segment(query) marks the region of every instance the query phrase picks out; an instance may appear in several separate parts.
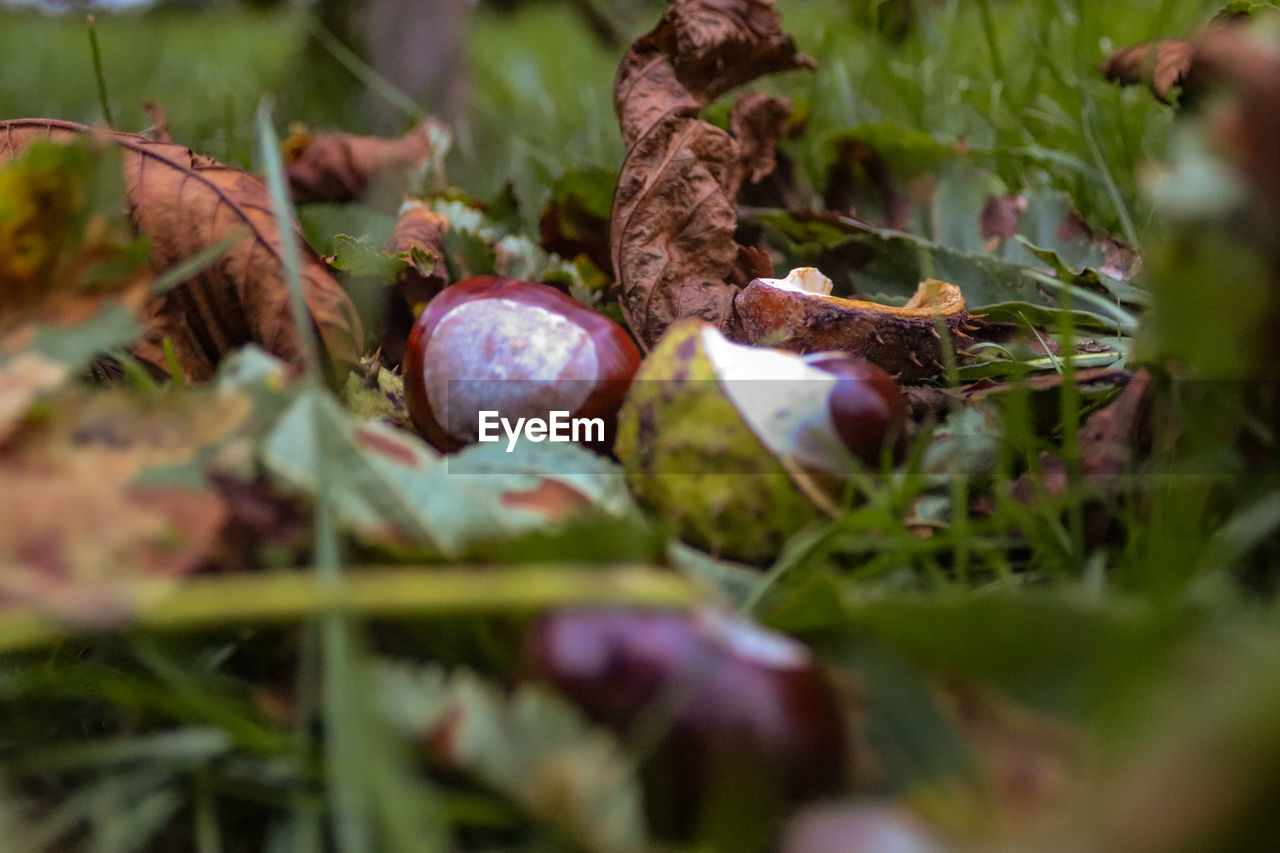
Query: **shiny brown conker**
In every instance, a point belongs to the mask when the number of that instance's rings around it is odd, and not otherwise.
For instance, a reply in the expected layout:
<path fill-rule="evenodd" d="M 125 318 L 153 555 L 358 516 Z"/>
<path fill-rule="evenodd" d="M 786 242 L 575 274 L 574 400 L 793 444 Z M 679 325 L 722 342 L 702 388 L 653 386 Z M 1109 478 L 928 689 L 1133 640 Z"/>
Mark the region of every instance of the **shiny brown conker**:
<path fill-rule="evenodd" d="M 552 411 L 567 412 L 569 418 L 602 419 L 609 437 L 631 378 L 640 363 L 640 353 L 623 327 L 548 285 L 489 275 L 464 280 L 444 289 L 429 302 L 410 332 L 404 362 L 406 406 L 416 427 L 434 446 L 448 451 L 478 440 L 481 411 L 493 411 L 513 422 L 518 418 L 547 418 Z"/>
<path fill-rule="evenodd" d="M 863 358 L 840 353 L 816 353 L 805 357 L 807 363 L 839 378 L 828 399 L 828 407 L 833 424 L 842 441 L 851 453 L 867 465 L 877 466 L 883 453 L 887 448 L 896 455 L 902 448 L 905 427 L 910 415 L 910 410 L 895 381 L 885 371 Z"/>

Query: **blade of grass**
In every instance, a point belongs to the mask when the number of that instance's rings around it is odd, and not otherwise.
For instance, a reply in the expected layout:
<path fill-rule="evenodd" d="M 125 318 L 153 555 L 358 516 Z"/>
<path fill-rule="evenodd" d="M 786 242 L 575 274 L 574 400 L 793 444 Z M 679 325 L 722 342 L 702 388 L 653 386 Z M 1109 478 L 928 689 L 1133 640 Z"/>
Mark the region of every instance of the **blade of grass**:
<path fill-rule="evenodd" d="M 311 36 L 337 61 L 370 90 L 414 122 L 422 121 L 427 116 L 422 107 L 408 95 L 372 68 L 318 21 L 314 19 L 310 19 L 308 28 Z"/>
<path fill-rule="evenodd" d="M 426 617 L 468 613 L 525 613 L 551 607 L 612 604 L 637 607 L 688 608 L 699 602 L 699 588 L 684 577 L 659 568 L 641 565 L 556 564 L 496 568 L 466 565 L 412 569 L 363 567 L 333 582 L 320 583 L 312 571 L 197 577 L 179 582 L 169 579 L 115 583 L 121 600 L 135 603 L 128 622 L 120 628 L 186 631 L 215 626 L 290 622 L 332 613 L 364 617 Z M 50 644 L 66 637 L 96 633 L 105 627 L 71 624 L 32 606 L 6 608 L 0 621 L 0 654 Z M 0 566 L 0 572 L 18 572 L 14 566 Z"/>
<path fill-rule="evenodd" d="M 368 853 L 373 847 L 369 790 L 361 776 L 360 734 L 351 696 L 357 695 L 354 658 L 354 642 L 344 613 L 323 613 L 319 618 L 319 652 L 326 760 L 327 783 L 332 802 L 332 821 L 339 848 L 350 853 Z M 302 351 L 307 380 L 315 394 L 325 394 L 321 360 L 302 286 L 296 231 L 278 141 L 271 119 L 271 101 L 265 97 L 258 107 L 257 122 L 260 152 L 282 247 L 282 259 L 294 321 Z M 330 433 L 320 416 L 318 407 L 313 407 L 315 447 L 311 462 L 318 486 L 313 499 L 314 522 L 313 541 L 316 582 L 330 588 L 342 579 L 341 555 L 328 452 Z"/>
<path fill-rule="evenodd" d="M 103 111 L 104 119 L 109 127 L 114 128 L 115 124 L 109 104 L 101 57 L 101 53 L 96 31 L 96 18 L 90 13 L 86 18 L 86 24 L 91 50 L 92 62 L 100 104 Z"/>
<path fill-rule="evenodd" d="M 326 779 L 332 804 L 333 831 L 339 848 L 349 853 L 369 853 L 375 843 L 370 820 L 372 808 L 370 783 L 386 775 L 366 772 L 367 740 L 377 736 L 361 729 L 361 724 L 373 725 L 354 699 L 363 694 L 358 686 L 358 661 L 355 639 L 345 613 L 329 612 L 319 616 L 320 704 L 323 709 Z M 303 289 L 292 206 L 285 183 L 280 144 L 271 121 L 271 101 L 264 98 L 256 111 L 260 153 L 276 224 L 282 239 L 282 263 L 306 373 L 313 394 L 324 394 L 324 372 Z M 333 472 L 328 465 L 331 436 L 318 407 L 314 406 L 315 451 L 310 462 L 316 477 L 312 539 L 315 555 L 315 583 L 330 589 L 343 577 L 337 515 L 332 497 Z"/>
<path fill-rule="evenodd" d="M 196 853 L 222 853 L 223 848 L 217 813 L 217 798 L 211 784 L 207 773 L 197 773 L 193 780 L 193 801 L 192 806 L 194 814 Z"/>

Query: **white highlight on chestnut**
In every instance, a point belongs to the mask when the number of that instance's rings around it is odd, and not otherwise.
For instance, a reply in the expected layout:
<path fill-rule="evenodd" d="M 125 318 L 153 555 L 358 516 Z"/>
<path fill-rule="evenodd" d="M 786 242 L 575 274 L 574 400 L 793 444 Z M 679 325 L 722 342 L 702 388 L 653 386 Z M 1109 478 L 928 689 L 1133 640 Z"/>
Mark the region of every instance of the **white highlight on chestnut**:
<path fill-rule="evenodd" d="M 771 278 L 761 278 L 754 280 L 764 284 L 782 290 L 806 294 L 828 296 L 832 294 L 833 282 L 816 268 L 810 267 L 793 268 L 786 277 L 781 279 Z"/>
<path fill-rule="evenodd" d="M 801 356 L 788 352 L 734 343 L 725 338 L 716 328 L 708 326 L 702 333 L 703 348 L 727 396 L 755 435 L 776 456 L 786 456 L 820 470 L 841 473 L 857 468 L 857 464 L 840 437 L 831 416 L 829 400 L 839 378 L 828 372 L 808 364 Z"/>
<path fill-rule="evenodd" d="M 502 440 L 496 431 L 500 425 L 507 440 L 506 452 L 513 452 L 522 434 L 526 440 L 536 443 L 544 441 L 557 442 L 604 442 L 605 426 L 603 418 L 570 417 L 571 412 L 564 410 L 549 411 L 549 419 L 534 417 L 519 417 L 513 422 L 495 410 L 483 410 L 478 412 L 477 434 L 479 442 L 496 442 Z"/>
<path fill-rule="evenodd" d="M 697 616 L 736 656 L 745 661 L 776 669 L 801 669 L 811 664 L 811 656 L 806 646 L 785 635 L 764 629 L 752 623 L 714 611 L 704 611 Z"/>

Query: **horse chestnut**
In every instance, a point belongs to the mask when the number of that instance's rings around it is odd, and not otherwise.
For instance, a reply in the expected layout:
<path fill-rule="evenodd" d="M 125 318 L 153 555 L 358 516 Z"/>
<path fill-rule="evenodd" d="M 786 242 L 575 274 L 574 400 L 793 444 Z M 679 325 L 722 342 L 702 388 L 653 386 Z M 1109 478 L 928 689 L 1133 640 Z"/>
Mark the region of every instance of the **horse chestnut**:
<path fill-rule="evenodd" d="M 883 448 L 900 442 L 910 411 L 895 381 L 883 370 L 863 358 L 841 352 L 822 352 L 805 355 L 732 343 L 712 330 L 704 336 L 704 347 L 725 393 L 761 441 L 778 455 L 788 455 L 817 469 L 840 473 L 848 469 L 846 452 L 864 465 L 878 465 Z M 838 440 L 840 447 L 832 446 L 826 435 Z"/>
<path fill-rule="evenodd" d="M 451 450 L 481 438 L 481 412 L 494 412 L 511 423 L 521 418 L 547 418 L 553 412 L 566 412 L 570 418 L 600 419 L 605 428 L 595 443 L 606 444 L 631 378 L 641 361 L 638 349 L 621 326 L 548 285 L 489 275 L 464 280 L 443 290 L 430 301 L 410 332 L 404 363 L 406 404 L 414 424 L 429 441 L 442 450 Z"/>
<path fill-rule="evenodd" d="M 832 422 L 846 447 L 863 462 L 872 465 L 877 464 L 881 451 L 888 447 L 896 452 L 901 449 L 905 425 L 909 418 L 910 410 L 896 383 L 885 371 L 863 358 L 840 353 L 817 353 L 804 357 L 805 363 L 839 377 L 827 401 Z"/>
<path fill-rule="evenodd" d="M 689 838 L 726 819 L 767 839 L 790 805 L 838 791 L 845 779 L 847 734 L 835 691 L 804 646 L 787 637 L 717 611 L 692 613 L 585 610 L 554 613 L 538 623 L 528 636 L 526 658 L 534 674 L 552 684 L 596 720 L 619 731 L 630 742 L 654 747 L 646 756 L 643 771 L 651 829 L 666 837 Z"/>

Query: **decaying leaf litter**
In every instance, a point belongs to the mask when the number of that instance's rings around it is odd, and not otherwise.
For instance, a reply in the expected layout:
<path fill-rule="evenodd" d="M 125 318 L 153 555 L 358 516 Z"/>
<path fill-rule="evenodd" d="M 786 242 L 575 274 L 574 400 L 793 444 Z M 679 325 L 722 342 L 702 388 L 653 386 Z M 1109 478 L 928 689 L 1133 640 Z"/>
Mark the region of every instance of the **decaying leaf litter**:
<path fill-rule="evenodd" d="M 609 229 L 610 269 L 586 248 L 577 259 L 552 256 L 499 221 L 501 210 L 427 192 L 405 206 L 386 247 L 351 241 L 331 260 L 304 251 L 300 272 L 309 317 L 340 395 L 304 381 L 271 195 L 260 180 L 168 142 L 45 119 L 4 122 L 0 178 L 36 197 L 49 170 L 72 195 L 118 168 L 124 183 L 115 208 L 69 212 L 51 223 L 18 208 L 15 235 L 37 234 L 43 267 L 6 255 L 0 307 L 0 491 L 14 511 L 0 538 L 5 615 L 17 626 L 43 619 L 68 636 L 156 623 L 154 597 L 227 587 L 228 619 L 264 617 L 234 603 L 236 573 L 307 565 L 309 506 L 322 490 L 342 532 L 357 600 L 385 602 L 395 580 L 360 567 L 400 563 L 421 578 L 422 616 L 501 612 L 473 591 L 469 605 L 431 603 L 433 565 L 473 559 L 500 573 L 504 561 L 599 561 L 603 584 L 566 585 L 562 601 L 745 601 L 756 618 L 803 637 L 847 683 L 849 723 L 856 732 L 849 796 L 898 796 L 928 821 L 921 844 L 986 844 L 996 835 L 1063 850 L 1084 839 L 1108 849 L 1178 849 L 1182 841 L 1259 837 L 1248 808 L 1262 801 L 1275 732 L 1256 716 L 1274 691 L 1264 625 L 1232 626 L 1225 642 L 1137 599 L 1052 595 L 1036 528 L 1054 526 L 1091 547 L 1090 566 L 1142 524 L 1171 524 L 1177 517 L 1130 474 L 1158 451 L 1207 440 L 1190 428 L 1161 429 L 1155 414 L 1221 404 L 1218 386 L 1187 404 L 1169 391 L 1204 355 L 1167 314 L 1184 296 L 1157 239 L 1155 292 L 1134 247 L 1084 222 L 1061 194 L 1007 186 L 970 153 L 943 146 L 924 167 L 879 154 L 877 127 L 854 128 L 840 145 L 823 206 L 764 207 L 753 190 L 773 175 L 793 105 L 754 91 L 737 98 L 720 128 L 704 114 L 719 97 L 763 75 L 809 69 L 768 2 L 677 2 L 624 55 L 613 93 L 627 153 L 618 174 Z M 640 345 L 651 349 L 673 323 L 698 317 L 742 341 L 746 283 L 808 263 L 824 268 L 870 328 L 845 343 L 913 383 L 919 449 L 889 486 L 855 480 L 836 519 L 813 524 L 785 544 L 766 573 L 666 542 L 610 458 L 550 444 L 510 465 L 492 445 L 444 456 L 407 431 L 398 369 L 405 326 L 435 292 L 469 274 L 523 270 L 625 320 Z M 493 630 L 487 622 L 442 645 L 409 652 L 481 670 L 480 678 L 434 665 L 377 677 L 391 727 L 419 743 L 437 789 L 465 780 L 512 816 L 588 850 L 642 849 L 647 844 L 634 779 L 614 740 L 542 694 L 504 693 L 501 638 L 484 655 L 457 649 Z M 1244 31 L 1214 26 L 1198 40 L 1160 46 L 1151 86 L 1161 100 L 1194 68 L 1228 94 L 1204 123 L 1209 147 L 1248 181 L 1243 204 L 1264 281 L 1274 281 L 1276 183 L 1264 152 L 1275 146 L 1273 58 Z M 1138 756 L 1168 772 L 1144 775 L 1092 749 L 1090 728 L 1145 652 L 1193 670 L 1234 648 L 1235 637 L 1252 649 L 1216 676 L 1235 706 L 1149 714 L 1158 735 L 1136 746 Z M 299 132 L 286 143 L 294 202 L 344 201 L 387 190 L 431 158 L 441 130 L 425 124 L 399 140 Z M 1262 381 L 1240 391 L 1252 416 L 1216 428 L 1266 475 L 1275 388 Z M 1247 493 L 1202 559 L 1265 553 L 1270 503 Z M 1277 311 L 1273 288 L 1226 332 L 1241 337 L 1239 372 L 1264 379 Z M 1220 742 L 1238 752 L 1260 743 L 1232 797 L 1168 778 L 1188 776 Z M 1143 795 L 1205 803 L 1167 839 L 1117 806 Z M 986 593 L 928 595 L 877 542 L 920 542 L 920 567 Z M 898 323 L 910 310 L 933 356 L 874 351 L 867 339 L 902 340 Z M 926 278 L 953 285 L 965 315 L 954 326 L 930 299 L 907 301 Z M 389 308 L 362 321 L 342 282 L 377 278 Z M 1131 83 L 1149 63 L 1134 47 L 1103 70 Z M 995 572 L 966 573 L 984 547 L 1003 552 Z M 129 721 L 155 731 L 183 717 L 161 710 Z M 647 568 L 610 586 L 608 564 L 637 561 Z M 40 632 L 0 634 L 8 649 L 39 647 Z M 245 725 L 273 725 L 265 698 L 243 712 Z M 1004 445 L 1015 426 L 1032 439 L 1020 460 Z M 1171 218 L 1216 237 L 1221 226 L 1181 212 Z M 292 673 L 262 687 L 278 702 L 293 691 Z M 475 479 L 448 474 L 462 456 L 474 469 L 499 471 Z M 1039 650 L 1034 661 L 1010 662 L 998 651 L 1015 646 Z M 1160 689 L 1185 701 L 1196 691 L 1176 676 Z M 702 586 L 652 586 L 674 570 Z M 803 305 L 783 323 L 789 331 L 813 321 Z M 1207 761 L 1210 777 L 1230 789 L 1222 762 Z M 868 181 L 883 207 L 862 212 Z M 175 281 L 171 273 L 194 258 L 199 270 Z M 59 286 L 35 295 L 55 270 Z M 711 826 L 712 845 L 733 835 Z"/>

